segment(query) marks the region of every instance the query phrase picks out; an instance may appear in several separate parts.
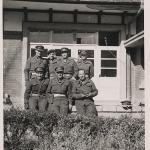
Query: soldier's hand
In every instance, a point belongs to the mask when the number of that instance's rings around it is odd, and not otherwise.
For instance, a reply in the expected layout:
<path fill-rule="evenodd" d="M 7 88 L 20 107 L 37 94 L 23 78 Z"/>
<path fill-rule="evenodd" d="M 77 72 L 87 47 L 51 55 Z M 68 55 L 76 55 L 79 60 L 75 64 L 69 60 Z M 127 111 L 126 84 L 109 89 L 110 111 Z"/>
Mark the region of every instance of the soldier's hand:
<path fill-rule="evenodd" d="M 70 103 L 69 105 L 69 110 L 72 111 L 72 107 L 73 107 Z"/>
<path fill-rule="evenodd" d="M 27 103 L 25 103 L 25 109 L 29 109 L 29 104 Z"/>
<path fill-rule="evenodd" d="M 89 97 L 91 97 L 91 93 L 87 93 L 86 95 L 87 99 Z"/>
<path fill-rule="evenodd" d="M 85 94 L 81 94 L 81 98 L 83 98 L 87 96 Z"/>
<path fill-rule="evenodd" d="M 75 80 L 76 80 L 74 76 L 70 79 Z"/>

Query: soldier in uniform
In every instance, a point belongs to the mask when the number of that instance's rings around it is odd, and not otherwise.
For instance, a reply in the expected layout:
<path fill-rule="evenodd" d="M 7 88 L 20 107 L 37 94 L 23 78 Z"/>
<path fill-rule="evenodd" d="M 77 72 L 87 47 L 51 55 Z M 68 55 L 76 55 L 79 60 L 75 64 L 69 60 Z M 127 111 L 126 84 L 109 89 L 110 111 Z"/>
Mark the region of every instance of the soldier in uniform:
<path fill-rule="evenodd" d="M 57 66 L 57 58 L 55 56 L 55 50 L 54 49 L 50 49 L 48 52 L 48 61 L 49 75 L 50 79 L 52 79 L 56 76 L 55 73 L 55 69 Z"/>
<path fill-rule="evenodd" d="M 79 70 L 79 75 L 78 73 L 79 79 L 74 85 L 72 92 L 72 99 L 76 100 L 75 101 L 75 105 L 77 110 L 77 113 L 90 117 L 97 116 L 97 111 L 95 106 L 94 103 L 93 97 L 97 95 L 98 94 L 98 90 L 96 89 L 95 85 L 92 80 L 89 79 L 85 77 L 85 71 L 83 70 Z"/>
<path fill-rule="evenodd" d="M 33 78 L 37 77 L 36 76 L 35 69 L 36 68 L 40 66 L 44 68 L 45 68 L 46 72 L 46 77 L 48 77 L 48 68 L 47 61 L 41 57 L 41 53 L 44 49 L 44 47 L 42 46 L 36 46 L 35 49 L 36 47 L 35 53 L 36 51 L 36 55 L 35 56 L 30 58 L 27 60 L 25 70 L 24 68 L 25 79 L 26 85 L 27 83 L 27 82 Z"/>
<path fill-rule="evenodd" d="M 64 48 L 61 49 L 61 53 L 62 57 L 59 59 L 58 60 L 58 64 L 59 66 L 63 66 L 64 68 L 64 78 L 69 79 L 73 78 L 71 79 L 73 79 L 77 77 L 78 72 L 78 68 L 76 62 L 72 58 L 68 56 L 69 49 L 64 47 Z"/>
<path fill-rule="evenodd" d="M 58 67 L 54 70 L 56 71 L 56 75 L 57 77 L 50 81 L 47 91 L 47 94 L 49 98 L 50 96 L 50 101 L 52 105 L 52 112 L 56 113 L 57 114 L 67 115 L 69 110 L 69 102 L 71 105 L 71 85 L 70 81 L 66 79 L 63 77 L 64 69 L 62 66 L 60 67 Z"/>
<path fill-rule="evenodd" d="M 25 109 L 37 110 L 41 111 L 45 111 L 46 109 L 47 104 L 47 100 L 46 93 L 49 82 L 49 79 L 45 79 L 45 68 L 41 67 L 37 67 L 35 70 L 36 74 L 36 78 L 30 79 L 32 80 L 28 82 L 26 88 L 24 96 L 25 102 Z"/>
<path fill-rule="evenodd" d="M 80 58 L 77 62 L 77 65 L 80 71 L 80 69 L 81 69 L 85 70 L 86 78 L 87 78 L 91 79 L 94 75 L 94 67 L 92 63 L 92 62 L 87 60 L 87 52 L 85 51 L 81 51 L 80 56 L 81 60 Z"/>

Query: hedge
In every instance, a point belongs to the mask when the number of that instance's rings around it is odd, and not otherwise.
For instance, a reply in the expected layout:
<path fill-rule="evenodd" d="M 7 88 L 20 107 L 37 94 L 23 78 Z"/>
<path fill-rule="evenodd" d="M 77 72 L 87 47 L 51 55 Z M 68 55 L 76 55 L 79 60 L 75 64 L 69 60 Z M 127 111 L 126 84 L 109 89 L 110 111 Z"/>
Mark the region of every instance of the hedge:
<path fill-rule="evenodd" d="M 43 113 L 28 111 L 24 111 L 12 109 L 8 111 L 4 111 L 4 146 L 6 150 L 92 150 L 138 150 L 144 150 L 145 140 L 144 142 L 145 132 L 144 124 L 145 124 L 144 118 L 132 118 L 125 115 L 117 119 L 115 118 L 102 117 L 90 118 L 78 115 L 70 115 L 66 117 L 62 116 L 59 116 L 55 114 Z"/>

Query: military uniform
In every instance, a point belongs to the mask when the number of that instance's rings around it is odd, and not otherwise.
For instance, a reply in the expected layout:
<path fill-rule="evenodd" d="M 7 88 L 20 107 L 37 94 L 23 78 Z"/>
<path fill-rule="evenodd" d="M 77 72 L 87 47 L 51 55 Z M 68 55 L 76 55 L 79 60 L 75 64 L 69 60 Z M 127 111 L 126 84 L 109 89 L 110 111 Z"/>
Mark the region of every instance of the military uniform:
<path fill-rule="evenodd" d="M 84 60 L 79 60 L 77 61 L 77 65 L 79 69 L 79 70 L 83 70 L 81 69 L 85 70 L 85 73 L 87 76 L 88 77 L 91 79 L 94 75 L 94 68 L 92 62 L 87 60 L 83 61 Z"/>
<path fill-rule="evenodd" d="M 71 102 L 71 85 L 70 81 L 64 78 L 61 80 L 60 81 L 57 77 L 50 81 L 47 91 L 47 95 L 48 94 L 50 98 L 49 97 L 49 102 L 52 103 L 52 112 L 59 114 L 66 115 L 68 114 L 69 108 L 69 102 Z M 56 72 L 58 71 L 62 71 L 61 68 L 63 67 L 58 67 L 56 68 Z"/>
<path fill-rule="evenodd" d="M 32 80 L 28 82 L 26 88 L 24 96 L 25 102 L 25 108 L 28 109 L 34 110 L 45 111 L 46 109 L 47 104 L 47 100 L 46 93 L 49 82 L 49 79 L 46 79 L 44 78 L 40 80 L 37 78 L 33 78 L 35 79 L 30 79 Z"/>
<path fill-rule="evenodd" d="M 86 75 L 86 77 L 90 78 L 91 79 L 94 75 L 94 67 L 91 61 L 87 60 L 87 53 L 86 51 L 82 51 L 80 54 L 80 58 L 81 56 L 85 56 L 86 58 L 85 60 L 80 59 L 77 61 L 77 65 L 79 70 L 84 70 Z"/>
<path fill-rule="evenodd" d="M 75 77 L 76 79 L 78 72 L 78 68 L 76 63 L 73 58 L 70 57 L 66 59 L 63 59 L 61 56 L 58 60 L 58 66 L 63 66 L 64 68 L 64 77 L 67 79 L 72 79 L 70 78 Z M 62 48 L 61 53 L 67 52 L 68 54 L 68 49 L 66 48 Z"/>
<path fill-rule="evenodd" d="M 93 97 L 97 95 L 98 94 L 98 90 L 96 89 L 95 85 L 92 80 L 88 79 L 86 79 L 86 80 L 82 82 L 79 79 L 76 83 L 73 88 L 72 93 L 72 99 L 76 100 L 75 101 L 75 105 L 78 113 L 82 115 L 91 116 L 89 117 L 95 116 L 97 115 L 97 111 L 95 106 L 94 103 Z M 88 95 L 88 96 L 85 95 L 89 94 Z"/>
<path fill-rule="evenodd" d="M 55 73 L 55 68 L 57 67 L 58 63 L 57 64 L 57 59 L 55 56 L 54 59 L 50 60 L 52 59 L 48 59 L 48 62 L 49 74 L 50 79 L 54 78 L 56 76 Z M 55 50 L 50 50 L 49 49 L 48 54 L 53 53 L 55 53 Z"/>
<path fill-rule="evenodd" d="M 35 55 L 35 56 L 30 58 L 27 60 L 25 70 L 24 68 L 25 80 L 26 82 L 33 78 L 35 78 L 35 68 L 40 67 L 42 67 L 46 69 L 46 77 L 48 77 L 48 69 L 47 60 L 46 60 L 41 57 L 39 57 Z M 36 49 L 40 51 L 44 51 L 42 49 L 44 48 L 40 46 L 37 46 Z"/>

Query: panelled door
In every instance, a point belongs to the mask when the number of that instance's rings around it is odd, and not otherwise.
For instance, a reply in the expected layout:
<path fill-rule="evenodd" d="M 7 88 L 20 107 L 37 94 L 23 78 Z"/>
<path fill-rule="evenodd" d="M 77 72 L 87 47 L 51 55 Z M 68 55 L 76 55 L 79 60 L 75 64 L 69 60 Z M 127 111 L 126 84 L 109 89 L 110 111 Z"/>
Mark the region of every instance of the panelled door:
<path fill-rule="evenodd" d="M 111 101 L 118 101 L 120 98 L 120 70 L 119 57 L 120 55 L 119 46 L 101 46 L 85 44 L 67 44 L 49 43 L 42 43 L 42 44 L 45 48 L 45 52 L 42 57 L 46 57 L 47 55 L 47 50 L 50 49 L 55 49 L 56 51 L 56 55 L 59 56 L 61 55 L 60 50 L 62 47 L 66 47 L 70 49 L 69 55 L 75 59 L 76 62 L 79 58 L 79 55 L 78 55 L 82 50 L 86 50 L 88 55 L 88 60 L 89 60 L 93 63 L 94 67 L 94 76 L 92 79 L 94 82 L 99 92 L 98 96 L 95 97 L 96 103 L 98 104 L 99 102 L 106 101 L 110 102 Z M 30 46 L 30 56 L 33 56 L 33 51 L 36 45 L 41 45 L 41 43 L 31 43 Z"/>

